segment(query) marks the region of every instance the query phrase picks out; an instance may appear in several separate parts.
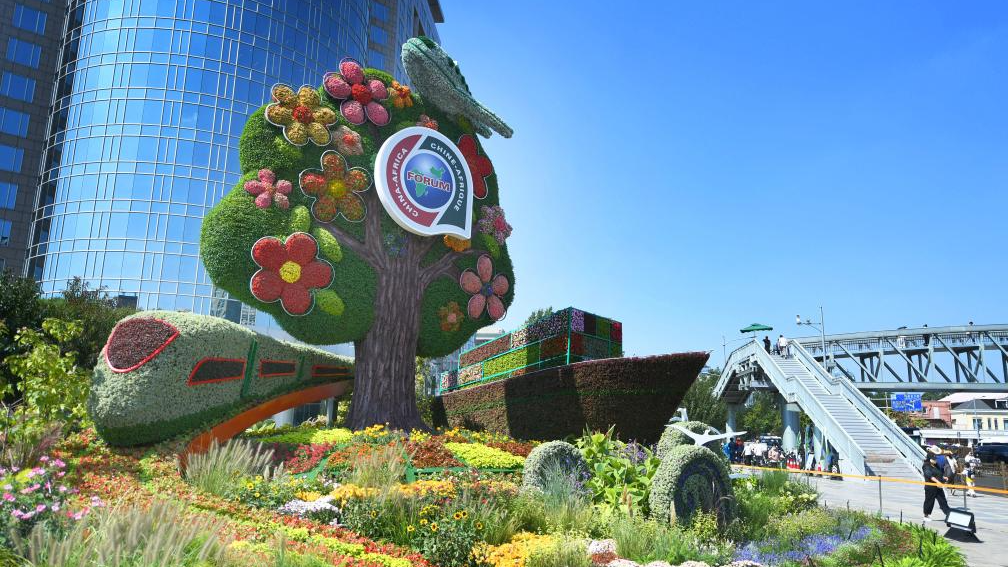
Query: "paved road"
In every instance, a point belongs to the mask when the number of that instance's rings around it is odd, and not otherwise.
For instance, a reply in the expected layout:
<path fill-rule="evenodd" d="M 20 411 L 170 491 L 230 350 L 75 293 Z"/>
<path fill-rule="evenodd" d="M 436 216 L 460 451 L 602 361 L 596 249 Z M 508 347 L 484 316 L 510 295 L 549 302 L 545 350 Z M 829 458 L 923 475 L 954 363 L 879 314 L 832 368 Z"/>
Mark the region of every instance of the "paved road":
<path fill-rule="evenodd" d="M 950 540 L 965 552 L 969 567 L 1008 567 L 1008 498 L 994 495 L 978 493 L 979 497 L 966 499 L 967 508 L 976 515 L 977 536 L 982 542 Z M 809 480 L 821 494 L 820 502 L 836 507 L 845 507 L 849 501 L 850 507 L 870 512 L 879 512 L 879 490 L 877 482 L 849 478 L 842 481 L 827 480 L 814 477 Z M 904 521 L 919 523 L 923 521 L 923 487 L 898 483 L 888 483 L 882 482 L 882 515 L 898 520 L 902 511 Z M 951 507 L 963 507 L 963 496 L 952 497 L 945 491 Z M 926 525 L 942 534 L 948 529 L 943 522 L 933 521 Z M 941 517 L 940 510 L 936 507 L 933 517 Z"/>

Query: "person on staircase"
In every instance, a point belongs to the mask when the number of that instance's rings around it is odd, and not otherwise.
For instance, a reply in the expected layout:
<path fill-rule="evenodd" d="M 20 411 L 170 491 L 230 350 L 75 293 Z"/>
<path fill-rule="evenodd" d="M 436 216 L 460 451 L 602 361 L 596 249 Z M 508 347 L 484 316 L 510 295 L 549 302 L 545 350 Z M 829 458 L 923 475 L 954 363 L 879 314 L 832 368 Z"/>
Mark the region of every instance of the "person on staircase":
<path fill-rule="evenodd" d="M 950 511 L 942 485 L 947 480 L 942 469 L 937 462 L 937 456 L 936 452 L 942 451 L 936 447 L 931 447 L 922 465 L 922 472 L 926 483 L 934 483 L 925 485 L 925 498 L 923 508 L 925 522 L 931 521 L 931 515 L 936 499 L 940 508 L 947 518 Z"/>
<path fill-rule="evenodd" d="M 786 358 L 788 349 L 788 340 L 781 333 L 777 342 L 777 354 Z"/>

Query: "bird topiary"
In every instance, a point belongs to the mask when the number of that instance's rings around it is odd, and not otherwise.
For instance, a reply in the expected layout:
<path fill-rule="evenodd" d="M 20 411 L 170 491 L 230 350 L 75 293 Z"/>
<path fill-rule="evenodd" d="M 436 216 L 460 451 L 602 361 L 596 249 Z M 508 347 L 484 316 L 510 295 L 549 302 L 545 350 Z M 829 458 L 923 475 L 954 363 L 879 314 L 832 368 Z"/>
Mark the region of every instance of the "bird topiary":
<path fill-rule="evenodd" d="M 734 495 L 727 466 L 721 458 L 708 448 L 694 445 L 678 445 L 671 448 L 663 459 L 653 477 L 649 503 L 652 516 L 656 521 L 688 523 L 695 511 L 715 512 L 720 527 L 724 528 L 735 516 Z"/>
<path fill-rule="evenodd" d="M 693 440 L 677 428 L 670 425 L 667 426 L 658 443 L 655 454 L 659 459 L 663 459 L 670 449 L 676 446 L 683 445 L 693 445 Z M 706 433 L 712 428 L 708 424 L 698 421 L 675 422 L 675 424 L 695 433 L 702 434 Z M 716 442 L 713 442 L 706 445 L 717 453 Z"/>
<path fill-rule="evenodd" d="M 590 473 L 586 462 L 580 451 L 572 444 L 562 441 L 550 441 L 534 448 L 529 454 L 525 461 L 523 472 L 522 487 L 544 489 L 551 475 L 560 470 L 580 482 L 586 479 Z"/>

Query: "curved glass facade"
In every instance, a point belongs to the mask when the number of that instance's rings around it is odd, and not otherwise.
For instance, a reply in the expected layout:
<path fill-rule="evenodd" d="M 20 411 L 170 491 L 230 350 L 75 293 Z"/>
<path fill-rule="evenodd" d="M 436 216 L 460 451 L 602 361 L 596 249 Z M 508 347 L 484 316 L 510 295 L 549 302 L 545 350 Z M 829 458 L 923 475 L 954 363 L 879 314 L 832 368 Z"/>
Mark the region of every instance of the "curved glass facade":
<path fill-rule="evenodd" d="M 266 101 L 273 83 L 315 84 L 346 55 L 367 61 L 370 0 L 74 0 L 70 5 L 41 182 L 28 273 L 41 282 L 44 293 L 56 293 L 76 274 L 118 296 L 136 297 L 137 307 L 195 311 L 237 318 L 232 310 L 225 314 L 199 259 L 199 236 L 202 216 L 238 181 L 238 138 L 248 115 Z M 254 313 L 246 308 L 242 322 L 253 323 Z"/>

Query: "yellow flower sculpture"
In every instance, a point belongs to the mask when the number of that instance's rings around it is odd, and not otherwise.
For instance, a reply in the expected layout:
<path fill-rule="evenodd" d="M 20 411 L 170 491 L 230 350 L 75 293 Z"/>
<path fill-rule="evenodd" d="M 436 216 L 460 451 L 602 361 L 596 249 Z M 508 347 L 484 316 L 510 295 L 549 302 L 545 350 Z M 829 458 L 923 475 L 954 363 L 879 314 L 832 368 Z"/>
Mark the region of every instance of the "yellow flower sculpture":
<path fill-rule="evenodd" d="M 307 85 L 303 86 L 295 93 L 291 86 L 277 83 L 272 90 L 272 98 L 275 102 L 266 107 L 265 116 L 268 122 L 282 128 L 285 137 L 292 145 L 303 146 L 310 140 L 318 146 L 324 146 L 330 143 L 332 137 L 327 127 L 338 121 L 335 111 L 322 105 L 318 92 Z"/>

